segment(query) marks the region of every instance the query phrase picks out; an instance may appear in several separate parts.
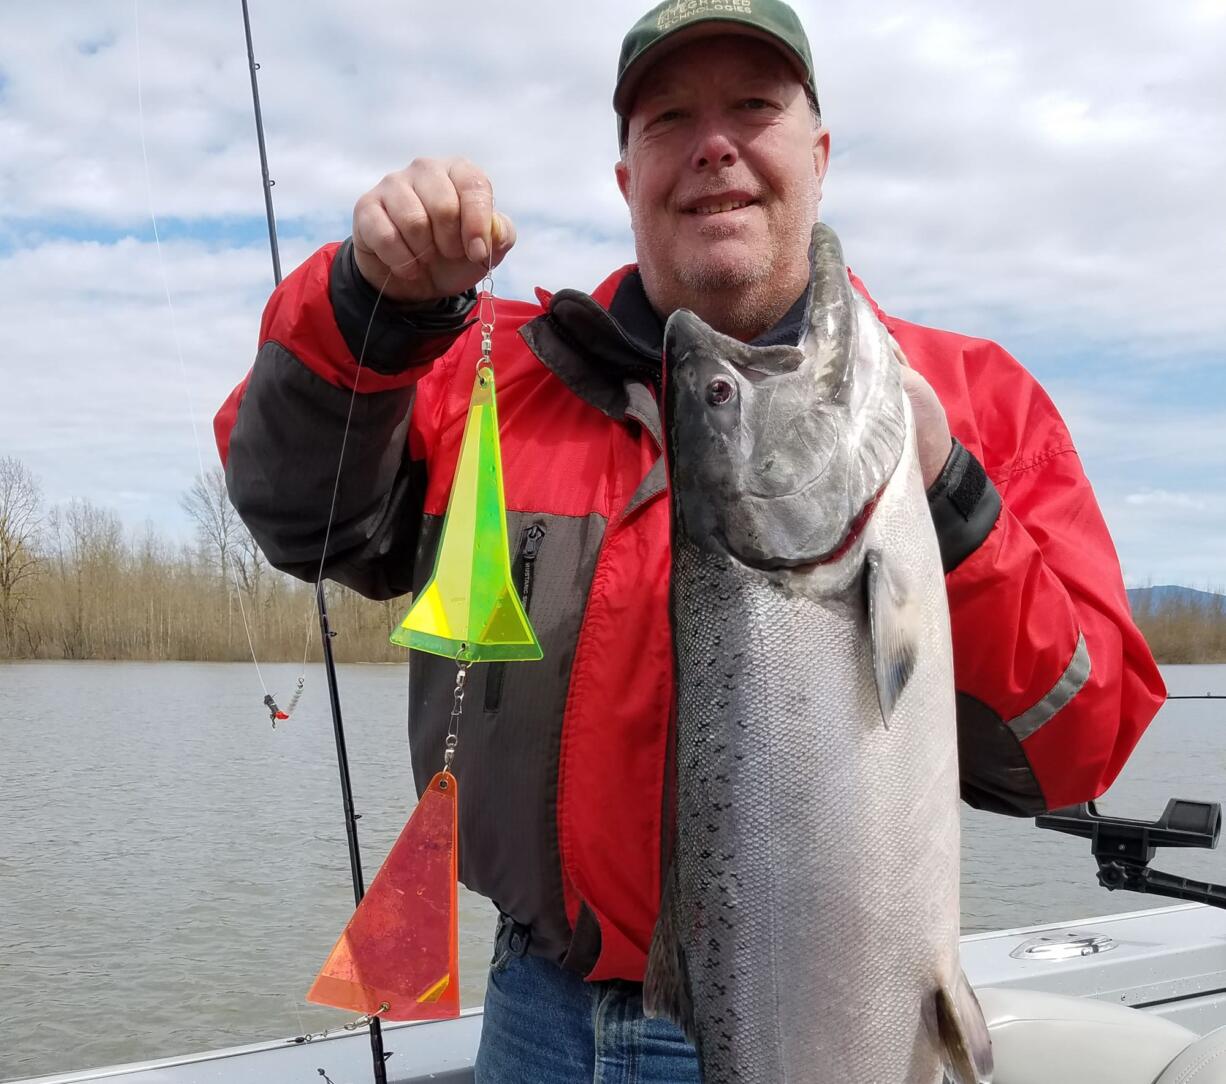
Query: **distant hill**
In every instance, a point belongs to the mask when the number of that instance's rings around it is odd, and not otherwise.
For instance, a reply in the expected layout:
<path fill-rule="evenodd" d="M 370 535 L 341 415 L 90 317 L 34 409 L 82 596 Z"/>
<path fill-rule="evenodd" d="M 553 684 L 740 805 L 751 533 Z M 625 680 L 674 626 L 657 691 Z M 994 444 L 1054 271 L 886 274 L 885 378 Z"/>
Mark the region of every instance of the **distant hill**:
<path fill-rule="evenodd" d="M 1134 611 L 1140 608 L 1160 608 L 1171 604 L 1197 606 L 1209 611 L 1215 610 L 1226 611 L 1226 595 L 1175 585 L 1158 585 L 1147 587 L 1128 589 L 1127 594 L 1131 605 Z"/>

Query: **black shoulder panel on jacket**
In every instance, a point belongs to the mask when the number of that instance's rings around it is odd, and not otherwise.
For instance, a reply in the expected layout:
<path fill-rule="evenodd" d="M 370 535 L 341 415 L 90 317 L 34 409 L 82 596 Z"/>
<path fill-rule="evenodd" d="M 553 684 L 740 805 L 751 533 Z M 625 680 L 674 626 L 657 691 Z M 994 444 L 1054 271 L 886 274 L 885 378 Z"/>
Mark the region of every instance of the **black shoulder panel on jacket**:
<path fill-rule="evenodd" d="M 425 466 L 407 457 L 407 434 L 413 391 L 406 389 L 357 395 L 322 380 L 279 343 L 268 341 L 259 351 L 231 436 L 226 478 L 231 501 L 272 566 L 310 582 L 319 574 L 325 534 L 329 552 L 322 573 L 370 598 L 390 598 L 409 590 L 425 485 Z M 343 438 L 345 443 L 343 475 L 337 488 L 337 474 Z M 330 533 L 327 526 L 335 487 L 336 503 Z M 352 416 L 347 438 L 343 436 L 352 401 Z"/>

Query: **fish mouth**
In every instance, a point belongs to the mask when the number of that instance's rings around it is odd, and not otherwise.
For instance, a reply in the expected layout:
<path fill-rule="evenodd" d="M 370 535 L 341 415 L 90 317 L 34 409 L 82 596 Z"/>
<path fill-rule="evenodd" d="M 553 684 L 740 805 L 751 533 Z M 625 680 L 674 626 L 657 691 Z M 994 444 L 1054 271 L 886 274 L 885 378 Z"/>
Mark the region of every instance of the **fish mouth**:
<path fill-rule="evenodd" d="M 861 509 L 851 521 L 845 534 L 835 546 L 816 555 L 762 557 L 744 556 L 736 552 L 734 548 L 727 545 L 727 539 L 722 539 L 726 550 L 747 566 L 762 571 L 789 571 L 802 573 L 836 563 L 849 553 L 863 534 L 884 492 L 884 485 Z"/>

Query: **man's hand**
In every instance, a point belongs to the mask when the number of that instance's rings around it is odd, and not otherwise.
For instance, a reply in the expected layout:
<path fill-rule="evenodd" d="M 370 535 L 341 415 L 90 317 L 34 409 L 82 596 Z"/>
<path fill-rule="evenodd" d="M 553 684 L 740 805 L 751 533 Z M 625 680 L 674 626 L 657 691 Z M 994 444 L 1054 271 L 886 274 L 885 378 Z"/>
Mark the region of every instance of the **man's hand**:
<path fill-rule="evenodd" d="M 900 362 L 903 387 L 909 399 L 915 426 L 917 447 L 923 483 L 927 490 L 936 481 L 949 457 L 952 446 L 952 438 L 945 411 L 932 387 L 923 376 L 911 368 L 900 347 L 891 339 L 895 355 Z"/>
<path fill-rule="evenodd" d="M 356 202 L 353 218 L 354 259 L 365 280 L 394 300 L 424 302 L 460 294 L 482 280 L 491 265 L 497 266 L 516 241 L 515 229 L 510 219 L 493 209 L 493 187 L 484 173 L 468 160 L 454 159 L 417 159 L 405 169 L 390 174 Z"/>

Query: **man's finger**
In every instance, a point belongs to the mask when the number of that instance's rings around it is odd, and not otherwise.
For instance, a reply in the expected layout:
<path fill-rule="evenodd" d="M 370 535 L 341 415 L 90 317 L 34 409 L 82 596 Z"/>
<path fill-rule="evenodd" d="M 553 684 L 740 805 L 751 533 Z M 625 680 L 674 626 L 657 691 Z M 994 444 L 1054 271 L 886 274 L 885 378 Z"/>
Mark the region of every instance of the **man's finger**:
<path fill-rule="evenodd" d="M 416 171 L 413 176 L 413 190 L 428 214 L 433 244 L 443 258 L 450 260 L 465 259 L 460 232 L 460 202 L 458 193 L 447 171 L 432 163 L 429 168 Z"/>
<path fill-rule="evenodd" d="M 399 177 L 386 186 L 382 194 L 383 206 L 389 219 L 397 231 L 402 243 L 399 249 L 399 259 L 388 265 L 399 273 L 408 260 L 419 260 L 433 250 L 434 244 L 429 214 L 418 195 L 404 177 Z"/>
<path fill-rule="evenodd" d="M 373 200 L 361 206 L 355 213 L 354 224 L 354 244 L 360 250 L 371 254 L 386 267 L 391 268 L 411 258 L 412 254 L 383 203 L 377 200 Z"/>
<path fill-rule="evenodd" d="M 483 266 L 489 263 L 492 239 L 493 195 L 492 186 L 485 174 L 475 166 L 464 160 L 456 160 L 450 167 L 449 176 L 458 195 L 460 235 L 464 254 L 470 262 Z"/>

